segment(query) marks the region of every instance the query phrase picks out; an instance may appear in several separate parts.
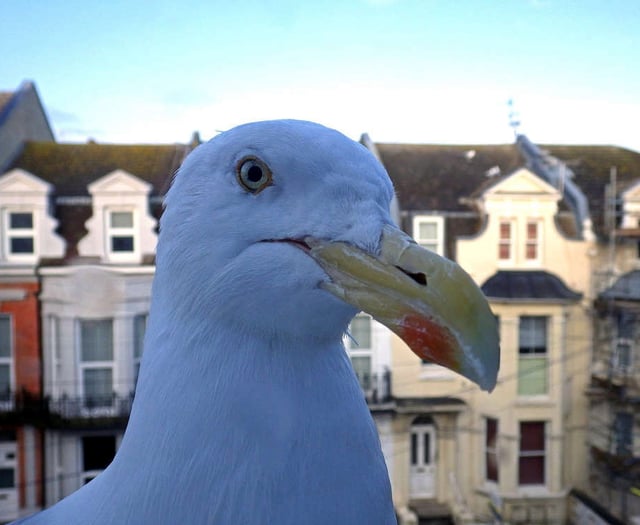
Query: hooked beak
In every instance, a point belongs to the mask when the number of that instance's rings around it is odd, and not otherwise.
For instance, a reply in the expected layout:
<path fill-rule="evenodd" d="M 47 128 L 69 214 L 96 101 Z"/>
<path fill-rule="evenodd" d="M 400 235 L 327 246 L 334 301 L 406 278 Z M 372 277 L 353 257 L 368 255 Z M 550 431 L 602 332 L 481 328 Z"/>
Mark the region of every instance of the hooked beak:
<path fill-rule="evenodd" d="M 326 290 L 346 302 L 368 313 L 395 333 L 421 358 L 453 370 L 475 382 L 483 389 L 491 391 L 496 385 L 500 354 L 497 322 L 483 294 L 467 273 L 457 264 L 417 245 L 411 238 L 395 227 L 387 225 L 383 228 L 380 255 L 374 256 L 348 243 L 325 241 L 306 237 L 305 242 L 310 248 L 308 253 L 332 279 L 320 285 Z"/>

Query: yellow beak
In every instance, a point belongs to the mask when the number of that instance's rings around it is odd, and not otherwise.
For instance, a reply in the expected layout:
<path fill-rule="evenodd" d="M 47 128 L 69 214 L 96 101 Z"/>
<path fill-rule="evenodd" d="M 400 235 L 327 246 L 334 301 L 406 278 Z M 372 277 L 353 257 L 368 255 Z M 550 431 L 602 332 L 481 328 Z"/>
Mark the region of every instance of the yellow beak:
<path fill-rule="evenodd" d="M 496 320 L 483 294 L 467 273 L 457 264 L 417 245 L 411 238 L 395 227 L 385 226 L 382 233 L 381 253 L 376 257 L 348 243 L 324 241 L 310 238 L 304 240 L 311 249 L 309 253 L 332 279 L 321 286 L 337 297 L 369 314 L 397 334 L 421 358 L 446 367 L 457 372 L 478 384 L 481 388 L 491 391 L 496 385 L 500 357 L 499 340 Z"/>

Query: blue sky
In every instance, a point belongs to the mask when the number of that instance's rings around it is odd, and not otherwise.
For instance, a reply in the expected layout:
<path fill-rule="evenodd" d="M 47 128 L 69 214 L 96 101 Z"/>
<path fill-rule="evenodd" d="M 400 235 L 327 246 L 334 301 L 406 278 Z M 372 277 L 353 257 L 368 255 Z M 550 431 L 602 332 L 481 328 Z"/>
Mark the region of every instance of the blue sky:
<path fill-rule="evenodd" d="M 521 121 L 521 130 L 537 143 L 615 144 L 640 150 L 640 0 L 346 0 L 304 1 L 275 0 L 173 1 L 2 0 L 0 22 L 0 90 L 15 90 L 25 78 L 35 81 L 59 141 L 140 142 L 187 142 L 195 129 L 205 138 L 242 122 L 272 118 L 298 118 L 318 121 L 356 138 L 365 131 L 376 141 L 442 143 L 503 143 L 512 141 L 507 100 L 513 99 Z"/>

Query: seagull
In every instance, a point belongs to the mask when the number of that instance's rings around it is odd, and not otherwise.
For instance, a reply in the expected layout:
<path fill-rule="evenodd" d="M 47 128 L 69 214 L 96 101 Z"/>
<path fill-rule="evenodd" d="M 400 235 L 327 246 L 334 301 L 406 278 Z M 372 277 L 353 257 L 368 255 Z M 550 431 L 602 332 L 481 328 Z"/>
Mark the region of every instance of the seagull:
<path fill-rule="evenodd" d="M 420 247 L 394 224 L 389 211 L 394 189 L 384 168 L 365 147 L 334 130 L 307 121 L 281 120 L 245 124 L 220 134 L 190 153 L 172 181 L 161 220 L 150 313 L 140 374 L 129 423 L 114 461 L 98 477 L 55 505 L 22 521 L 28 525 L 217 524 L 387 525 L 396 522 L 389 478 L 376 428 L 342 342 L 351 319 L 362 309 L 390 328 L 421 358 L 449 367 L 489 391 L 495 386 L 499 365 L 498 326 L 482 293 L 459 265 Z"/>

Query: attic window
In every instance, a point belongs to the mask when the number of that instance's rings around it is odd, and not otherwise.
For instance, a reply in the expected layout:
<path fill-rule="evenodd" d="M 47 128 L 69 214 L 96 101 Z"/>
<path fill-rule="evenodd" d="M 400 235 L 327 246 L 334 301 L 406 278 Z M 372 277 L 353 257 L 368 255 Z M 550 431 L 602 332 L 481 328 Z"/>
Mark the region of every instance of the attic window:
<path fill-rule="evenodd" d="M 413 236 L 419 245 L 436 253 L 444 256 L 444 221 L 442 216 L 415 216 L 413 219 Z"/>
<path fill-rule="evenodd" d="M 35 254 L 35 222 L 33 212 L 27 211 L 7 211 L 5 214 L 5 248 L 7 257 L 13 259 L 32 259 Z"/>
<path fill-rule="evenodd" d="M 135 248 L 134 221 L 133 211 L 109 211 L 108 234 L 109 251 L 116 254 L 132 254 Z"/>
<path fill-rule="evenodd" d="M 501 219 L 499 225 L 499 244 L 498 248 L 499 260 L 504 261 L 509 261 L 513 259 L 513 221 L 508 219 Z"/>
<path fill-rule="evenodd" d="M 526 259 L 530 261 L 535 261 L 539 259 L 539 251 L 540 223 L 536 220 L 530 220 L 527 222 L 526 237 Z"/>

